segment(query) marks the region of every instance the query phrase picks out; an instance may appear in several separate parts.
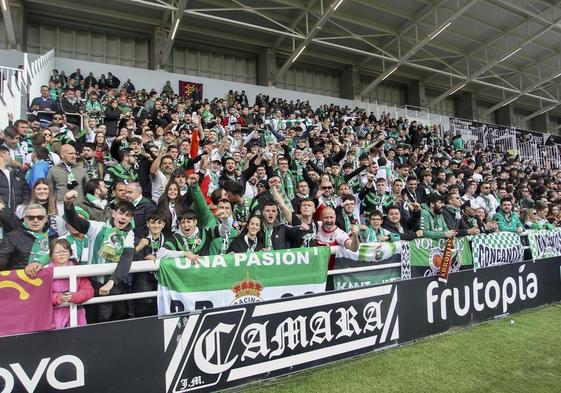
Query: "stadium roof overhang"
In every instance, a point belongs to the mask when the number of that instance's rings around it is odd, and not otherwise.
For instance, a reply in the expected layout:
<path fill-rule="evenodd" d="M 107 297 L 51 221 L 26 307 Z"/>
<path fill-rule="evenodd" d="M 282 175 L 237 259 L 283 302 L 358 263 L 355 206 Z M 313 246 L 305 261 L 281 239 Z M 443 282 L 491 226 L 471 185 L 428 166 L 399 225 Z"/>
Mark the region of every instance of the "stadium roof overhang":
<path fill-rule="evenodd" d="M 402 83 L 421 79 L 427 88 L 439 92 L 428 105 L 432 106 L 451 95 L 470 90 L 479 100 L 493 103 L 487 114 L 516 100 L 516 105 L 532 111 L 528 117 L 551 111 L 561 114 L 561 101 L 558 82 L 561 75 L 561 1 L 539 0 L 386 0 L 103 0 L 94 2 L 81 0 L 25 0 L 27 14 L 43 18 L 51 15 L 62 21 L 75 21 L 78 16 L 92 25 L 145 34 L 161 28 L 167 35 L 166 47 L 159 62 L 163 63 L 174 43 L 206 45 L 221 48 L 233 48 L 256 56 L 267 48 L 275 52 L 282 63 L 270 82 L 274 84 L 296 61 L 336 69 L 351 65 L 370 79 L 358 95 L 365 96 L 386 78 Z"/>

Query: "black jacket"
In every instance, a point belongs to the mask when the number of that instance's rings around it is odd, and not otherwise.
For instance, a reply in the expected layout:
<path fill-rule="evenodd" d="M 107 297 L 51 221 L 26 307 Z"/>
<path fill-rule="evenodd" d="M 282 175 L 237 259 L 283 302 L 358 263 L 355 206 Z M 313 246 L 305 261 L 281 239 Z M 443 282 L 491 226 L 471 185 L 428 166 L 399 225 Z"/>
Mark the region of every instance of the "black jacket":
<path fill-rule="evenodd" d="M 28 185 L 22 172 L 15 168 L 10 168 L 10 178 L 9 182 L 4 172 L 0 170 L 0 197 L 7 207 L 13 210 L 15 210 L 17 206 L 29 200 L 30 193 Z"/>
<path fill-rule="evenodd" d="M 454 230 L 458 232 L 458 236 L 465 236 L 468 234 L 467 232 L 470 227 L 465 221 L 462 214 L 460 210 L 458 210 L 459 214 L 459 218 L 456 218 L 455 214 L 452 210 L 445 206 L 442 213 L 447 226 L 450 230 Z"/>
<path fill-rule="evenodd" d="M 23 269 L 28 265 L 30 254 L 35 241 L 35 237 L 23 228 L 18 228 L 7 233 L 0 245 L 0 271 L 5 270 Z M 49 239 L 49 240 L 53 240 L 54 237 Z"/>
<path fill-rule="evenodd" d="M 233 239 L 229 247 L 227 252 L 242 253 L 248 252 L 249 247 L 245 241 L 244 236 L 240 235 Z M 257 243 L 255 247 L 253 252 L 262 251 L 264 247 L 264 243 L 260 237 L 257 237 Z"/>
<path fill-rule="evenodd" d="M 157 208 L 155 204 L 150 200 L 144 197 L 142 198 L 135 208 L 134 222 L 135 226 L 133 230 L 135 235 L 135 239 L 140 239 L 146 237 L 148 234 L 148 230 L 146 226 L 147 220 L 150 215 L 155 212 Z"/>

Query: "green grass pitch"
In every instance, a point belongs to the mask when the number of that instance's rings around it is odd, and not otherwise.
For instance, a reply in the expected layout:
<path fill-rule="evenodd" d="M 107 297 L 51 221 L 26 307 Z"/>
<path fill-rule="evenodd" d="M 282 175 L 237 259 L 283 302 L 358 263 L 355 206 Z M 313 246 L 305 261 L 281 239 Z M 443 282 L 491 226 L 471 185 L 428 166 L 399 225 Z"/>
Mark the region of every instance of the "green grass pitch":
<path fill-rule="evenodd" d="M 464 392 L 561 393 L 561 305 L 557 304 L 515 314 L 505 318 L 428 338 L 390 350 L 372 353 L 252 386 L 249 391 L 253 392 L 276 393 L 288 392 L 292 393 L 401 392 L 447 392 L 460 393 Z"/>

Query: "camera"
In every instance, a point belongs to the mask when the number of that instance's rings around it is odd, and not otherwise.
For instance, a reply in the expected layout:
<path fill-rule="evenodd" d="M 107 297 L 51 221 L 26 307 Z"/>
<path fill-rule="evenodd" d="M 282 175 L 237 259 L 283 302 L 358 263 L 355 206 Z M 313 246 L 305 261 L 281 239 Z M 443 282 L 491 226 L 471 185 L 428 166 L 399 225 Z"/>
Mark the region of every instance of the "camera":
<path fill-rule="evenodd" d="M 67 188 L 68 190 L 72 190 L 78 186 L 78 182 L 75 180 L 71 180 L 73 181 L 68 181 L 67 184 Z"/>

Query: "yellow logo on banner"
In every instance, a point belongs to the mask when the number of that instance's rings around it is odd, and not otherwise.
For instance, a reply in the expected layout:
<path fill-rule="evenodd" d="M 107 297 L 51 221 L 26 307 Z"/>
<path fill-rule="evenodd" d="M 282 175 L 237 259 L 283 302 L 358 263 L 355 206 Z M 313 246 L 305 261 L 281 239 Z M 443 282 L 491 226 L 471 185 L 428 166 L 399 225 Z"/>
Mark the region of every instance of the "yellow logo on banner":
<path fill-rule="evenodd" d="M 14 281 L 8 280 L 0 281 L 0 289 L 7 288 L 16 289 L 19 293 L 19 299 L 23 301 L 29 299 L 30 295 L 20 284 Z M 26 275 L 25 271 L 22 269 L 20 270 L 16 270 L 16 274 L 20 280 L 28 283 L 36 287 L 42 286 L 43 280 L 39 278 L 33 279 Z M 0 276 L 6 277 L 10 275 L 13 271 L 0 271 Z"/>

